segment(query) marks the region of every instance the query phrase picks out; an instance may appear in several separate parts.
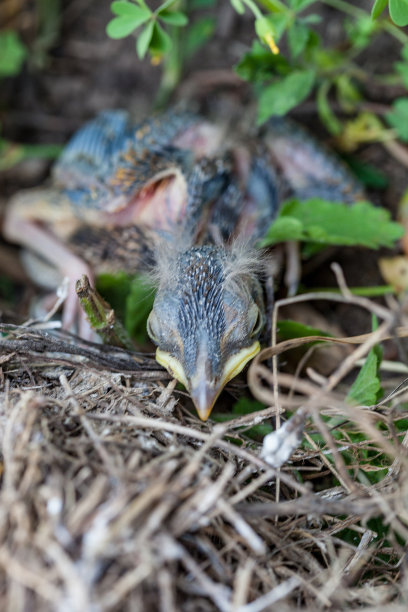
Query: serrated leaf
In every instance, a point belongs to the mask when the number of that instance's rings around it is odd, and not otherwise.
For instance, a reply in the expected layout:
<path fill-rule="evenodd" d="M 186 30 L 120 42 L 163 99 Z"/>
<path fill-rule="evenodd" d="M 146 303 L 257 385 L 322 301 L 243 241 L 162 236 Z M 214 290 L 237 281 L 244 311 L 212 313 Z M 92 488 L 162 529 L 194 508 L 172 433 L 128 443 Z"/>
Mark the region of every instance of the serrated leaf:
<path fill-rule="evenodd" d="M 263 90 L 260 96 L 258 106 L 258 124 L 262 123 L 272 116 L 282 116 L 301 102 L 308 96 L 311 91 L 315 81 L 315 72 L 312 70 L 298 70 L 279 80 L 274 82 Z"/>
<path fill-rule="evenodd" d="M 388 0 L 375 0 L 374 4 L 371 11 L 371 19 L 376 20 L 381 14 L 386 7 L 388 3 Z"/>
<path fill-rule="evenodd" d="M 0 32 L 0 76 L 6 77 L 15 75 L 19 73 L 27 54 L 26 48 L 21 41 L 17 32 L 12 30 L 8 31 Z"/>
<path fill-rule="evenodd" d="M 149 47 L 152 36 L 153 35 L 154 23 L 153 21 L 149 21 L 149 22 L 139 35 L 137 41 L 136 45 L 138 56 L 141 60 L 144 58 Z"/>
<path fill-rule="evenodd" d="M 160 13 L 160 19 L 166 23 L 173 26 L 180 27 L 187 25 L 188 21 L 187 17 L 184 13 L 176 11 L 164 11 Z"/>
<path fill-rule="evenodd" d="M 261 240 L 260 246 L 262 247 L 287 241 L 299 241 L 304 239 L 305 234 L 303 224 L 300 220 L 293 216 L 285 216 L 281 211 L 281 215 L 277 218 L 269 229 L 264 239 Z"/>
<path fill-rule="evenodd" d="M 408 142 L 408 97 L 404 97 L 396 100 L 392 105 L 393 110 L 385 115 L 387 122 L 394 128 L 398 135 L 403 141 Z"/>
<path fill-rule="evenodd" d="M 138 15 L 126 16 L 119 16 L 111 20 L 108 24 L 106 30 L 109 37 L 113 39 L 118 39 L 126 37 L 141 25 L 150 19 L 151 15 L 149 10 L 139 8 L 135 6 L 138 12 Z"/>
<path fill-rule="evenodd" d="M 306 25 L 300 22 L 295 22 L 288 30 L 288 41 L 291 54 L 293 58 L 298 57 L 303 51 L 307 43 L 309 36 L 309 30 Z"/>
<path fill-rule="evenodd" d="M 389 11 L 392 21 L 397 25 L 401 27 L 408 25 L 408 0 L 389 0 Z"/>
<path fill-rule="evenodd" d="M 368 202 L 359 202 L 353 205 L 349 205 L 331 202 L 317 198 L 301 202 L 295 199 L 290 200 L 283 205 L 277 219 L 271 226 L 259 246 L 266 246 L 289 240 L 299 240 L 326 245 L 364 246 L 375 249 L 382 246 L 392 247 L 395 241 L 402 237 L 404 231 L 402 226 L 398 223 L 391 221 L 389 212 L 382 208 L 376 207 Z"/>
<path fill-rule="evenodd" d="M 351 387 L 346 399 L 350 403 L 360 405 L 365 405 L 370 406 L 376 404 L 382 395 L 381 383 L 378 374 L 382 356 L 380 347 L 374 347 L 369 353 L 356 379 Z"/>

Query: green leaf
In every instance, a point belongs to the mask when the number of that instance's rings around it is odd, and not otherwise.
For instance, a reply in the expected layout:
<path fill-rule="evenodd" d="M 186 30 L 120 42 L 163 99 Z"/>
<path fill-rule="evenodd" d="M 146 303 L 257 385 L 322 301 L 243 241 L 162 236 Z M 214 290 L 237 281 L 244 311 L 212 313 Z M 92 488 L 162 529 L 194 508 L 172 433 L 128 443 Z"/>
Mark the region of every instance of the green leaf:
<path fill-rule="evenodd" d="M 17 75 L 20 72 L 27 55 L 27 51 L 26 48 L 21 41 L 17 32 L 12 30 L 8 31 L 0 32 L 0 77 L 5 77 Z"/>
<path fill-rule="evenodd" d="M 378 345 L 370 351 L 356 379 L 351 387 L 346 399 L 350 403 L 360 405 L 365 405 L 370 406 L 376 404 L 382 395 L 381 383 L 379 377 L 379 368 L 382 358 L 382 350 Z"/>
<path fill-rule="evenodd" d="M 309 28 L 301 22 L 295 22 L 288 30 L 288 41 L 291 54 L 294 59 L 301 54 L 305 48 L 309 37 Z"/>
<path fill-rule="evenodd" d="M 126 312 L 125 309 L 126 300 L 131 288 L 132 278 L 124 272 L 119 272 L 121 273 L 111 274 L 107 273 L 99 275 L 96 280 L 96 288 L 105 300 L 107 300 L 114 310 L 120 320 L 124 321 Z"/>
<path fill-rule="evenodd" d="M 134 6 L 138 13 L 131 16 L 120 16 L 116 17 L 109 22 L 107 26 L 106 31 L 109 37 L 115 39 L 125 38 L 141 25 L 151 18 L 151 14 L 150 10 L 141 8 Z"/>
<path fill-rule="evenodd" d="M 387 5 L 388 1 L 389 0 L 375 0 L 373 7 L 372 6 L 371 17 L 374 21 L 375 20 L 379 17 Z"/>
<path fill-rule="evenodd" d="M 150 41 L 149 50 L 151 54 L 156 55 L 162 56 L 170 50 L 172 46 L 172 42 L 170 37 L 157 22 L 154 25 L 152 36 Z"/>
<path fill-rule="evenodd" d="M 260 20 L 255 20 L 255 28 L 259 37 L 263 38 L 268 32 L 271 33 L 276 41 L 280 41 L 279 40 L 285 31 L 289 23 L 290 19 L 289 15 L 285 12 L 283 13 L 277 13 L 269 15 Z"/>
<path fill-rule="evenodd" d="M 242 416 L 263 410 L 266 408 L 265 404 L 251 398 L 241 397 L 238 401 L 234 403 L 232 410 L 232 414 L 229 415 L 230 419 L 235 417 Z M 274 429 L 270 423 L 266 422 L 249 428 L 245 432 L 246 436 L 257 439 L 258 438 L 262 438 L 273 431 Z"/>
<path fill-rule="evenodd" d="M 173 26 L 180 27 L 187 25 L 188 21 L 187 17 L 184 13 L 176 11 L 169 11 L 165 10 L 167 11 L 160 12 L 160 19 L 166 23 Z"/>
<path fill-rule="evenodd" d="M 238 401 L 234 403 L 233 408 L 233 413 L 236 415 L 244 415 L 248 414 L 262 410 L 266 408 L 265 404 L 255 400 L 249 398 L 241 397 Z"/>
<path fill-rule="evenodd" d="M 116 15 L 120 16 L 133 17 L 137 17 L 140 13 L 140 11 L 146 11 L 147 9 L 150 14 L 150 10 L 145 7 L 137 7 L 134 3 L 123 0 L 112 2 L 111 7 L 111 11 Z"/>
<path fill-rule="evenodd" d="M 392 105 L 393 110 L 385 115 L 387 121 L 395 130 L 401 140 L 408 142 L 408 98 L 406 97 L 396 99 Z"/>
<path fill-rule="evenodd" d="M 390 213 L 385 209 L 376 207 L 368 202 L 359 202 L 353 205 L 349 205 L 331 202 L 317 198 L 301 202 L 296 199 L 290 200 L 283 205 L 278 217 L 269 229 L 260 245 L 262 247 L 288 240 L 299 240 L 326 245 L 341 245 L 350 246 L 357 245 L 375 249 L 381 246 L 392 247 L 395 241 L 402 237 L 404 233 L 403 227 L 399 224 L 390 220 Z"/>
<path fill-rule="evenodd" d="M 167 0 L 156 10 L 156 14 L 160 14 L 164 11 L 166 10 L 174 4 L 178 0 Z"/>
<path fill-rule="evenodd" d="M 203 46 L 212 35 L 215 29 L 216 22 L 213 17 L 203 17 L 190 25 L 186 32 L 184 47 L 184 51 L 186 58 L 190 58 L 195 53 Z"/>
<path fill-rule="evenodd" d="M 389 0 L 389 10 L 392 21 L 397 25 L 401 27 L 408 25 L 408 0 Z"/>
<path fill-rule="evenodd" d="M 328 336 L 332 335 L 324 331 L 298 322 L 293 320 L 279 320 L 278 322 L 277 329 L 280 340 L 285 340 L 295 338 L 299 338 L 309 336 Z"/>
<path fill-rule="evenodd" d="M 291 68 L 287 60 L 281 55 L 274 55 L 255 39 L 250 51 L 244 55 L 239 63 L 235 67 L 236 73 L 243 79 L 252 82 L 261 82 L 270 79 L 271 75 L 276 74 L 287 74 Z"/>
<path fill-rule="evenodd" d="M 153 307 L 154 295 L 154 291 L 152 287 L 143 276 L 137 276 L 132 280 L 129 293 L 126 299 L 125 314 L 125 326 L 130 336 L 136 339 L 141 344 L 147 341 L 148 338 L 146 328 L 147 319 Z"/>
<path fill-rule="evenodd" d="M 243 0 L 230 0 L 231 4 L 237 13 L 242 14 L 245 12 L 245 7 L 242 1 Z"/>
<path fill-rule="evenodd" d="M 278 116 L 282 116 L 301 102 L 308 96 L 312 89 L 315 81 L 315 72 L 312 70 L 298 70 L 279 80 L 274 82 L 263 90 L 259 98 L 258 117 L 258 124 L 262 123 L 274 115 Z"/>
<path fill-rule="evenodd" d="M 56 159 L 60 154 L 62 150 L 62 145 L 48 144 L 18 144 L 0 138 L 0 172 L 7 170 L 13 167 L 17 164 L 27 159 Z"/>
<path fill-rule="evenodd" d="M 277 218 L 269 229 L 266 235 L 262 240 L 260 246 L 262 247 L 287 241 L 298 241 L 306 239 L 302 221 L 293 216 L 287 216 L 281 211 L 280 216 Z"/>
<path fill-rule="evenodd" d="M 141 60 L 144 58 L 148 49 L 152 38 L 154 26 L 154 21 L 149 21 L 149 22 L 142 31 L 139 35 L 137 40 L 137 44 L 136 44 L 138 56 Z"/>

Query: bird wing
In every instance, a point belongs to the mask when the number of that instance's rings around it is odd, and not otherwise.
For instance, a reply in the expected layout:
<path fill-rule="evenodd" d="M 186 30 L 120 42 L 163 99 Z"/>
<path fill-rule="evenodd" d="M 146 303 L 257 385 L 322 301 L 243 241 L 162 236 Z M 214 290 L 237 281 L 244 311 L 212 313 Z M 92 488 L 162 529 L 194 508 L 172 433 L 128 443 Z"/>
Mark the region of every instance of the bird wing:
<path fill-rule="evenodd" d="M 352 203 L 360 199 L 364 199 L 364 195 L 361 185 L 339 158 L 313 137 L 308 131 L 289 119 L 275 118 L 268 123 L 263 136 L 264 141 L 271 154 L 275 166 L 282 174 L 287 184 L 287 196 L 294 195 L 303 200 L 317 197 L 331 201 Z"/>

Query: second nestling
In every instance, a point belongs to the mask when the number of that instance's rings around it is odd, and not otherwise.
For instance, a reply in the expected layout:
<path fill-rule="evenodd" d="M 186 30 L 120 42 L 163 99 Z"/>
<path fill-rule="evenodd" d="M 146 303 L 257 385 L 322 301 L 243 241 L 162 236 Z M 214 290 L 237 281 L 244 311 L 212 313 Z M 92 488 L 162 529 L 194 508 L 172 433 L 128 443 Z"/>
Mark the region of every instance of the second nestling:
<path fill-rule="evenodd" d="M 277 214 L 282 201 L 292 194 L 302 198 L 321 197 L 329 200 L 353 202 L 361 196 L 361 188 L 339 161 L 320 146 L 299 127 L 287 121 L 275 120 L 253 133 L 231 136 L 228 126 L 210 122 L 192 113 L 171 111 L 135 124 L 124 111 L 106 111 L 85 125 L 72 137 L 54 167 L 49 186 L 17 193 L 9 203 L 4 231 L 7 238 L 26 247 L 58 269 L 69 281 L 69 289 L 63 312 L 63 324 L 67 329 L 75 325 L 82 336 L 90 337 L 90 330 L 75 293 L 75 283 L 84 273 L 91 279 L 101 272 L 122 270 L 131 274 L 149 267 L 157 285 L 157 293 L 147 326 L 148 334 L 157 346 L 156 360 L 187 387 L 202 421 L 207 419 L 219 394 L 227 382 L 237 375 L 260 349 L 259 338 L 264 322 L 264 301 L 261 283 L 262 262 L 254 243 L 265 234 Z"/>

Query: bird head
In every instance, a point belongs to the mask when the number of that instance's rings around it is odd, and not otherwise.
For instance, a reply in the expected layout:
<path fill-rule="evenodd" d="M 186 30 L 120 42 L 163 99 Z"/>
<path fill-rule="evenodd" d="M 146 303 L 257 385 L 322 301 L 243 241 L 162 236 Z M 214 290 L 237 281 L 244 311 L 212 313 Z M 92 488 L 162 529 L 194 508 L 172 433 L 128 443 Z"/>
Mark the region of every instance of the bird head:
<path fill-rule="evenodd" d="M 255 258 L 234 247 L 231 251 L 213 246 L 202 246 L 192 248 L 175 256 L 166 258 L 160 267 L 157 292 L 152 311 L 149 316 L 147 328 L 150 337 L 157 346 L 156 360 L 187 388 L 202 421 L 207 420 L 218 396 L 226 383 L 238 374 L 260 349 L 258 338 L 264 322 L 263 297 L 256 271 L 258 263 Z"/>

